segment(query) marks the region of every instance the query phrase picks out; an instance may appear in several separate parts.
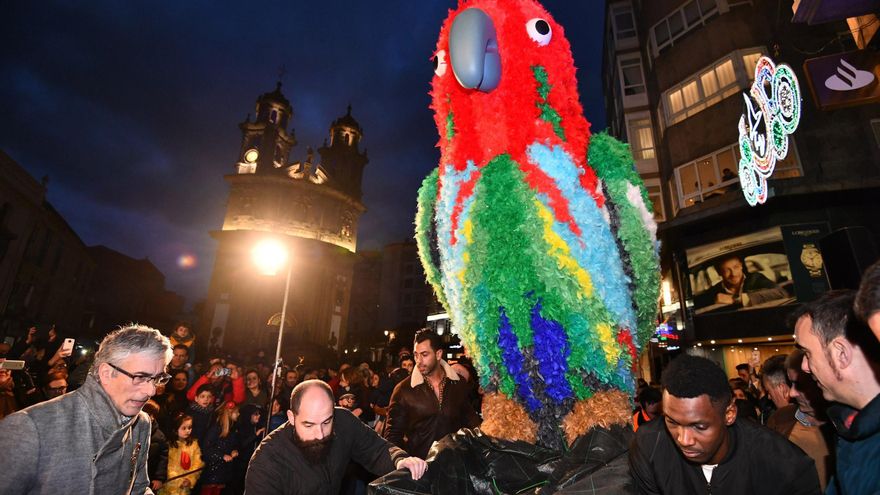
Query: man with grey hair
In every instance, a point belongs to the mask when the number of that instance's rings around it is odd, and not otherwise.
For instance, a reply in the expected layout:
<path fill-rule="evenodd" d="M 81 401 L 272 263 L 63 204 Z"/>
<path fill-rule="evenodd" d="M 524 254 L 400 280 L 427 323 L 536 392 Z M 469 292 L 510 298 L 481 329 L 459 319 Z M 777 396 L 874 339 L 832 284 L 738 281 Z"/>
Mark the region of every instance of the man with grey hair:
<path fill-rule="evenodd" d="M 761 370 L 761 378 L 762 386 L 769 396 L 774 405 L 776 410 L 782 409 L 790 403 L 789 393 L 790 387 L 785 366 L 786 355 L 774 355 L 767 359 L 764 363 Z"/>
<path fill-rule="evenodd" d="M 164 371 L 172 356 L 171 342 L 157 330 L 145 326 L 132 324 L 112 332 L 102 340 L 85 383 L 75 391 L 17 412 L 0 421 L 0 452 L 4 452 L 0 478 L 0 493 L 5 495 L 53 493 L 113 494 L 152 494 L 146 472 L 150 433 L 150 418 L 140 410 L 155 392 L 157 385 L 167 383 L 170 377 Z"/>

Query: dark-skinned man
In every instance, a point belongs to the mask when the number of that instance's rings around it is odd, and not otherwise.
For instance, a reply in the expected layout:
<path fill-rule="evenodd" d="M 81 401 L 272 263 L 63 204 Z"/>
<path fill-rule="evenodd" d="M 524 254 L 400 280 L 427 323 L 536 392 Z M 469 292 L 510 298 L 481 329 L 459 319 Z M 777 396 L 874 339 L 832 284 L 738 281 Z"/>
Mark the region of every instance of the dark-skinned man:
<path fill-rule="evenodd" d="M 386 439 L 415 456 L 425 459 L 433 442 L 462 428 L 473 428 L 479 426 L 480 420 L 470 404 L 467 385 L 442 357 L 442 347 L 440 337 L 431 330 L 423 329 L 416 333 L 414 351 L 416 367 L 409 378 L 398 383 L 391 396 L 385 434 Z"/>
<path fill-rule="evenodd" d="M 630 466 L 638 491 L 643 494 L 764 494 L 795 495 L 820 493 L 818 477 L 813 461 L 798 448 L 773 431 L 749 421 L 737 421 L 737 410 L 724 372 L 712 360 L 683 354 L 675 359 L 663 373 L 663 401 L 664 421 L 650 422 L 640 427 L 630 448 Z"/>

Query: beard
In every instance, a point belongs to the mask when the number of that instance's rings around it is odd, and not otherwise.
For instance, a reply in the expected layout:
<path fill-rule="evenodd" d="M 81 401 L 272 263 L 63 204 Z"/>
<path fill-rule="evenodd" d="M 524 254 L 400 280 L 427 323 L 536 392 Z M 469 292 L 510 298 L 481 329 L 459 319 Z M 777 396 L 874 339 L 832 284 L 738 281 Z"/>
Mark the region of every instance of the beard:
<path fill-rule="evenodd" d="M 327 457 L 332 446 L 332 442 L 335 437 L 335 432 L 322 439 L 310 440 L 302 440 L 294 428 L 293 433 L 293 440 L 295 444 L 309 464 L 314 465 L 323 463 Z"/>

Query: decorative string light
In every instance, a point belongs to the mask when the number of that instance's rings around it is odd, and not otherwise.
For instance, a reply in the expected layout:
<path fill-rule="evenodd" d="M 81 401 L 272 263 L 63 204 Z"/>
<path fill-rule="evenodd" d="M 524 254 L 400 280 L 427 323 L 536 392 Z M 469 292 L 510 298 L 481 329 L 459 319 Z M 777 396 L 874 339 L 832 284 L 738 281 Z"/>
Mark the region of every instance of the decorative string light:
<path fill-rule="evenodd" d="M 772 175 L 777 161 L 786 158 L 788 151 L 788 136 L 796 130 L 801 116 L 801 95 L 797 79 L 792 69 L 784 64 L 775 65 L 769 58 L 763 56 L 758 59 L 755 70 L 755 78 L 748 94 L 743 93 L 747 112 L 739 119 L 739 144 L 740 148 L 739 175 L 744 196 L 751 206 L 764 203 L 767 199 L 768 189 L 767 179 Z"/>

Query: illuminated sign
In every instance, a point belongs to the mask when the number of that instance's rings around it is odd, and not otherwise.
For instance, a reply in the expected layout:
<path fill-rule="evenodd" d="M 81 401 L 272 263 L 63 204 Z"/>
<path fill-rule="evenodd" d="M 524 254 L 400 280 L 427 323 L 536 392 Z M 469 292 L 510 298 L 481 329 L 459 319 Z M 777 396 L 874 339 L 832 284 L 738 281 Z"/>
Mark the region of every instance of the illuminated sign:
<path fill-rule="evenodd" d="M 801 114 L 801 94 L 797 79 L 790 67 L 784 64 L 775 65 L 769 58 L 761 56 L 756 64 L 754 81 L 748 93 L 743 93 L 747 112 L 739 119 L 739 144 L 740 148 L 739 177 L 744 195 L 749 205 L 754 206 L 767 200 L 768 191 L 767 179 L 772 175 L 777 161 L 786 158 L 788 151 L 788 136 L 794 132 L 798 125 Z"/>
<path fill-rule="evenodd" d="M 809 88 L 817 107 L 824 111 L 876 103 L 880 102 L 880 54 L 873 50 L 856 50 L 806 60 L 803 66 Z"/>
<path fill-rule="evenodd" d="M 656 327 L 654 335 L 651 341 L 659 344 L 658 347 L 663 348 L 667 347 L 670 341 L 678 341 L 679 337 L 674 328 L 668 323 L 665 322 L 660 324 Z"/>

